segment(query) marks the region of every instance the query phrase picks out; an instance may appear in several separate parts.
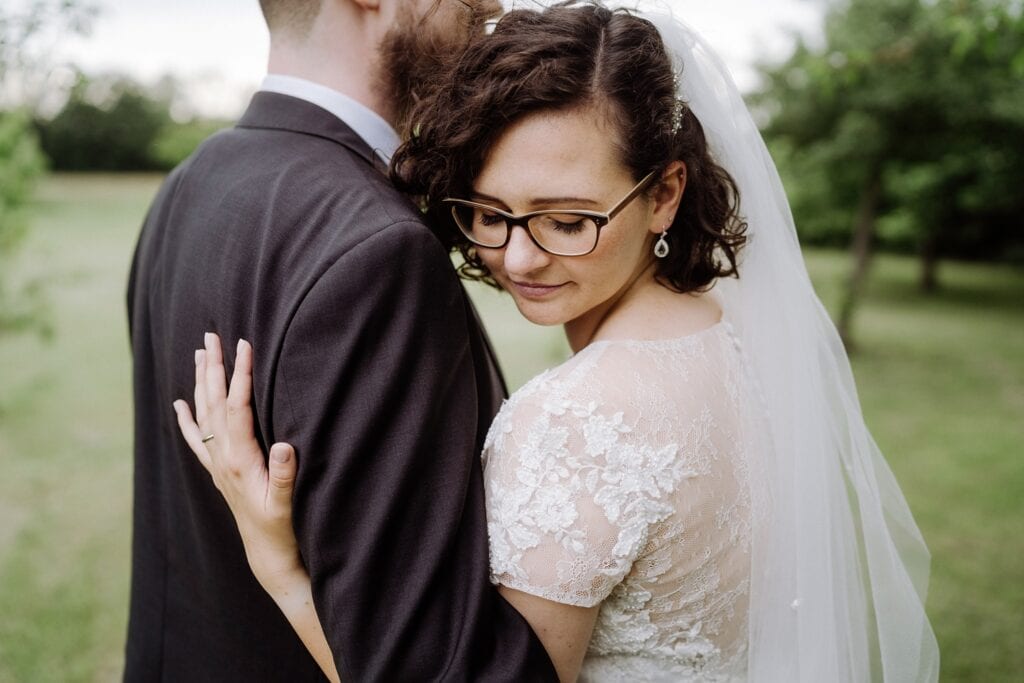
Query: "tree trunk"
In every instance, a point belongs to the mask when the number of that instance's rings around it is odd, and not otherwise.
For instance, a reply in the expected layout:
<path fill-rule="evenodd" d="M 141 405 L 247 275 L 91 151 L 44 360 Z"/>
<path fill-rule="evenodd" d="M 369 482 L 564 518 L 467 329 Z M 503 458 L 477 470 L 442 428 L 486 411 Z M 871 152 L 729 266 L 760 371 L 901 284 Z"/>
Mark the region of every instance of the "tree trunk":
<path fill-rule="evenodd" d="M 938 288 L 938 267 L 939 263 L 938 250 L 938 238 L 933 235 L 929 235 L 925 239 L 922 245 L 921 252 L 921 278 L 920 283 L 922 291 L 929 294 L 936 292 Z"/>
<path fill-rule="evenodd" d="M 854 232 L 851 251 L 854 261 L 853 269 L 844 293 L 837 326 L 841 337 L 848 351 L 852 352 L 855 346 L 852 331 L 853 318 L 863 292 L 871 260 L 873 240 L 877 215 L 882 193 L 882 180 L 880 170 L 872 170 L 868 176 L 865 185 L 862 190 L 854 227 Z"/>

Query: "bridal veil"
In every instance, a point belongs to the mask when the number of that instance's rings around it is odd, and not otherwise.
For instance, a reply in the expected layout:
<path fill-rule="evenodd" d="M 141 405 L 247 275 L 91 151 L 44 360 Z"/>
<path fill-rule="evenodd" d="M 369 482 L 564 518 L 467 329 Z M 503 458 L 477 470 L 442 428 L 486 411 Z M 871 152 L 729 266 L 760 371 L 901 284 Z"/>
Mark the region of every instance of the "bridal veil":
<path fill-rule="evenodd" d="M 930 556 L 898 485 L 864 423 L 847 355 L 835 328 L 812 286 L 803 260 L 788 202 L 779 175 L 755 124 L 724 64 L 696 33 L 671 14 L 639 12 L 657 26 L 679 72 L 679 97 L 701 122 L 716 160 L 731 173 L 740 191 L 741 213 L 749 223 L 749 242 L 741 258 L 739 279 L 718 282 L 714 290 L 741 341 L 768 409 L 761 441 L 770 495 L 763 501 L 761 530 L 753 548 L 748 676 L 753 683 L 827 683 L 937 681 L 939 664 L 937 643 L 924 610 Z"/>

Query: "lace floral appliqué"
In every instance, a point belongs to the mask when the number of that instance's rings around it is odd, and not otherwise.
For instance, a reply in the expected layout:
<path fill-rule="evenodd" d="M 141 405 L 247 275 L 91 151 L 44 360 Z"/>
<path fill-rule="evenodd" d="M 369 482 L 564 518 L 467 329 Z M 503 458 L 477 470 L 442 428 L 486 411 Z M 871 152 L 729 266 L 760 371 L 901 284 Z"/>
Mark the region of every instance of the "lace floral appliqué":
<path fill-rule="evenodd" d="M 617 342 L 593 344 L 563 365 L 532 380 L 506 402 L 490 430 L 484 451 L 492 581 L 564 604 L 601 607 L 582 673 L 582 680 L 732 681 L 744 678 L 751 535 L 750 464 L 743 424 L 742 358 L 728 324 L 722 323 L 694 336 L 668 342 Z"/>

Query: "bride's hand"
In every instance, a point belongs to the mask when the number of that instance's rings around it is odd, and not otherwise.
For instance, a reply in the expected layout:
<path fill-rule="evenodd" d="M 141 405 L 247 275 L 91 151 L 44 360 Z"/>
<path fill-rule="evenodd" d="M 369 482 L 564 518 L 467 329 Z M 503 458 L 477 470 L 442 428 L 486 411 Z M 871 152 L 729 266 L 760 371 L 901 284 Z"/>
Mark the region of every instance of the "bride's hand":
<path fill-rule="evenodd" d="M 211 474 L 214 484 L 224 497 L 234 517 L 242 538 L 248 561 L 256 578 L 271 596 L 278 598 L 308 578 L 300 556 L 292 524 L 292 497 L 296 467 L 294 448 L 285 443 L 274 444 L 266 460 L 255 435 L 251 405 L 252 385 L 252 346 L 244 340 L 239 341 L 229 392 L 220 341 L 216 334 L 206 334 L 205 349 L 196 351 L 195 420 L 186 401 L 175 401 L 174 406 L 182 434 L 204 468 Z"/>

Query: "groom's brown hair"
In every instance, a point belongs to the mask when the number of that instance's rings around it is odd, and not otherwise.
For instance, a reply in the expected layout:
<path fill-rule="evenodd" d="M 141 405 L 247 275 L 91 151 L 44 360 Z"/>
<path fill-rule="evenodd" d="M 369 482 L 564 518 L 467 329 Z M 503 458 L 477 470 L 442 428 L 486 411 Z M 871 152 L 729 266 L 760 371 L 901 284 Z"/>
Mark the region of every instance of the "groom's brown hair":
<path fill-rule="evenodd" d="M 308 33 L 321 9 L 322 0 L 260 0 L 259 2 L 264 18 L 271 33 L 285 31 L 298 36 L 303 36 Z"/>

